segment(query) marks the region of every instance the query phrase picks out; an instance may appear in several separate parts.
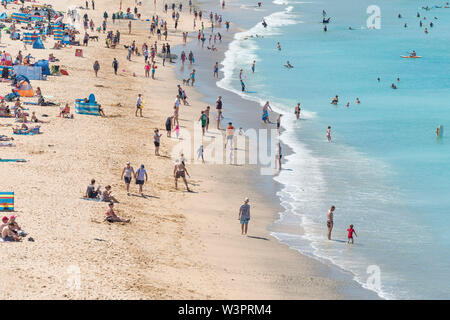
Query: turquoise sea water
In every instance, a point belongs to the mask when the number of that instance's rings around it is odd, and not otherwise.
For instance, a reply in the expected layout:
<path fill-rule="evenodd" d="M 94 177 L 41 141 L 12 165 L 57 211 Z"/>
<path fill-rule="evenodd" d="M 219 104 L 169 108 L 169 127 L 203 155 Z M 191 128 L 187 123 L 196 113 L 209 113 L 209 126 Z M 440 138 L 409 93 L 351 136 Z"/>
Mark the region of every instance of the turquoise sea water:
<path fill-rule="evenodd" d="M 265 28 L 259 23 L 244 33 L 236 35 L 236 40 L 231 43 L 222 67 L 224 78 L 217 84 L 221 87 L 239 93 L 238 70 L 243 67 L 247 89 L 257 93 L 243 94 L 244 98 L 259 101 L 270 100 L 275 109 L 284 114 L 282 141 L 293 149 L 294 153 L 286 158 L 285 169 L 276 179 L 285 186 L 279 194 L 285 209 L 277 224 L 299 226 L 299 233 L 273 233 L 275 237 L 306 254 L 331 262 L 352 273 L 357 281 L 386 298 L 450 299 L 450 288 L 447 276 L 450 271 L 450 220 L 448 211 L 450 184 L 450 136 L 437 140 L 434 131 L 442 124 L 450 134 L 450 80 L 449 73 L 450 8 L 436 8 L 426 11 L 421 6 L 445 5 L 445 1 L 387 0 L 292 1 L 276 0 L 277 13 L 265 17 L 269 27 Z M 380 7 L 381 29 L 373 30 L 366 28 L 367 8 L 370 4 Z M 326 213 L 331 204 L 336 205 L 333 241 L 326 241 Z M 358 235 L 353 246 L 343 243 L 349 223 L 354 225 Z M 323 31 L 321 22 L 323 8 L 331 18 L 327 33 Z M 302 119 L 296 122 L 293 112 L 296 102 L 302 103 Z M 374 268 L 380 271 L 380 284 L 368 281 Z M 413 48 L 422 59 L 402 59 L 399 55 L 407 55 Z M 332 143 L 326 142 L 326 127 L 332 126 Z M 337 93 L 340 99 L 338 107 L 328 103 Z M 252 60 L 256 60 L 256 72 L 252 75 L 250 68 Z M 287 59 L 295 68 L 290 70 L 283 67 Z M 265 37 L 244 39 L 253 33 Z M 276 42 L 281 43 L 282 51 L 277 51 Z M 390 88 L 392 82 L 398 86 L 397 91 Z M 361 100 L 361 105 L 354 104 L 357 97 Z M 424 27 L 418 26 L 421 19 Z M 424 33 L 425 26 L 430 33 Z"/>

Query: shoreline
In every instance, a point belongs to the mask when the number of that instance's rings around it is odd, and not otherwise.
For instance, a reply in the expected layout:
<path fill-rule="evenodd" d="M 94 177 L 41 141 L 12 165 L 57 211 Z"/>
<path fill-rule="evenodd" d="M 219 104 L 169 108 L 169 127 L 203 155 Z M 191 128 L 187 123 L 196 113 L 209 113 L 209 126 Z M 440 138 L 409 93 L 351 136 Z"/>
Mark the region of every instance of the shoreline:
<path fill-rule="evenodd" d="M 379 299 L 379 297 L 371 291 L 364 288 L 353 279 L 353 275 L 346 271 L 315 256 L 309 256 L 297 250 L 278 240 L 275 236 L 271 235 L 275 230 L 284 229 L 276 225 L 277 220 L 279 220 L 281 214 L 285 209 L 280 202 L 281 200 L 277 194 L 282 188 L 282 184 L 274 180 L 275 176 L 271 176 L 264 179 L 254 177 L 259 175 L 257 167 L 247 175 L 252 176 L 250 188 L 258 190 L 264 194 L 264 199 L 272 199 L 264 203 L 270 203 L 271 219 L 268 219 L 266 229 L 270 237 L 275 240 L 281 245 L 288 247 L 280 250 L 292 249 L 298 254 L 314 261 L 319 264 L 315 267 L 320 271 L 320 275 L 333 279 L 337 279 L 340 283 L 340 287 L 336 289 L 345 297 L 352 299 Z M 205 104 L 209 104 L 214 108 L 213 102 L 216 95 L 221 95 L 224 99 L 225 103 L 226 113 L 233 115 L 225 118 L 233 120 L 233 124 L 237 128 L 234 116 L 237 116 L 241 124 L 244 124 L 244 129 L 261 126 L 259 119 L 259 114 L 261 106 L 256 102 L 248 100 L 231 91 L 218 87 L 216 83 L 222 79 L 223 71 L 219 71 L 220 78 L 212 83 L 203 77 L 197 80 L 196 90 L 202 94 L 202 100 Z M 207 77 L 213 65 L 215 60 L 222 62 L 226 51 L 235 34 L 248 31 L 234 22 L 233 29 L 237 29 L 237 31 L 230 31 L 221 46 L 224 50 L 219 50 L 213 57 L 211 53 L 204 50 L 200 56 L 202 62 L 202 66 L 195 66 L 197 74 Z M 293 154 L 292 149 L 287 145 L 283 143 L 283 155 L 288 156 Z M 196 39 L 193 39 L 186 47 L 186 52 L 196 47 Z M 257 188 L 257 182 L 263 180 L 263 184 L 268 185 L 273 184 L 269 187 Z M 182 72 L 178 69 L 176 73 L 179 80 L 183 79 Z M 238 106 L 245 106 L 247 112 L 243 112 Z M 271 118 L 274 119 L 277 113 L 273 112 Z M 184 49 L 184 46 L 178 46 L 180 51 Z M 253 116 L 256 111 L 257 117 Z M 268 14 L 271 14 L 279 11 L 275 11 Z M 283 133 L 283 123 L 281 126 Z"/>

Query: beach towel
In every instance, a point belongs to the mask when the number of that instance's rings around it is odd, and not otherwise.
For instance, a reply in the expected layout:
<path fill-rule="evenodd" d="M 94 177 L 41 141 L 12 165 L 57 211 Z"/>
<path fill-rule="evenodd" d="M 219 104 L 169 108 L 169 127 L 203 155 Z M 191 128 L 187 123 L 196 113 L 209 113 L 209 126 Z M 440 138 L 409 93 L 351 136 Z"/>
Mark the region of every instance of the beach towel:
<path fill-rule="evenodd" d="M 12 134 L 17 135 L 33 135 L 36 133 L 32 132 L 24 132 L 20 130 L 18 133 L 13 132 L 15 133 Z"/>
<path fill-rule="evenodd" d="M 89 198 L 84 197 L 80 198 L 80 199 L 88 201 L 101 202 L 101 199 L 99 198 Z"/>
<path fill-rule="evenodd" d="M 0 142 L 0 147 L 15 147 L 15 144 L 14 144 L 10 142 L 2 142 L 1 144 Z"/>
<path fill-rule="evenodd" d="M 24 159 L 1 159 L 0 157 L 0 162 L 28 162 Z"/>

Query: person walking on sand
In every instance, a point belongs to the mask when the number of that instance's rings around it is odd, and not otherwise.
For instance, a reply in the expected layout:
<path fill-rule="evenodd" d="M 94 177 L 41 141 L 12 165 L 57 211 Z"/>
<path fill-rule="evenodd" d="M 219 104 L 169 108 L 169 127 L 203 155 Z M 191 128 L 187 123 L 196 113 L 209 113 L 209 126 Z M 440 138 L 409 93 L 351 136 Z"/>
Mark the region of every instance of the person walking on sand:
<path fill-rule="evenodd" d="M 263 113 L 262 118 L 263 122 L 267 124 L 268 122 L 269 124 L 271 123 L 269 117 L 269 110 L 272 111 L 273 111 L 269 103 L 269 101 L 266 101 L 265 105 L 263 107 Z"/>
<path fill-rule="evenodd" d="M 190 74 L 191 84 L 191 86 L 194 86 L 195 78 L 195 72 L 196 72 L 194 68 Z"/>
<path fill-rule="evenodd" d="M 207 106 L 205 110 L 204 109 L 204 114 L 205 114 L 207 118 L 206 123 L 205 131 L 208 132 L 210 119 L 210 106 Z"/>
<path fill-rule="evenodd" d="M 162 135 L 163 134 L 159 134 L 159 130 L 157 129 L 155 129 L 154 132 L 154 138 L 155 154 L 157 156 L 159 156 L 160 139 Z"/>
<path fill-rule="evenodd" d="M 175 189 L 179 190 L 178 189 L 178 187 L 177 183 L 179 178 L 182 178 L 185 184 L 186 188 L 188 192 L 191 192 L 191 190 L 189 189 L 187 181 L 185 175 L 187 174 L 190 178 L 190 176 L 185 166 L 184 161 L 181 161 L 177 160 L 175 164 L 173 173 L 175 178 Z"/>
<path fill-rule="evenodd" d="M 226 132 L 226 140 L 224 148 L 225 150 L 227 146 L 229 142 L 230 144 L 230 149 L 233 150 L 233 141 L 235 130 L 234 125 L 233 127 L 232 122 L 229 122 L 228 125 Z"/>
<path fill-rule="evenodd" d="M 220 130 L 220 123 L 222 116 L 222 109 L 223 105 L 222 98 L 223 97 L 219 96 L 216 102 L 217 118 L 217 129 Z"/>
<path fill-rule="evenodd" d="M 112 64 L 114 71 L 115 75 L 117 75 L 118 67 L 119 67 L 119 63 L 115 57 L 112 63 Z"/>
<path fill-rule="evenodd" d="M 140 113 L 140 117 L 143 117 L 142 111 L 143 107 L 143 103 L 142 96 L 143 95 L 139 94 L 138 95 L 136 106 L 136 110 L 135 114 L 136 118 L 139 110 Z"/>
<path fill-rule="evenodd" d="M 207 117 L 204 111 L 202 109 L 200 117 L 198 121 L 201 121 L 202 130 L 202 134 L 204 137 L 206 128 L 207 121 Z"/>
<path fill-rule="evenodd" d="M 129 190 L 130 184 L 133 176 L 135 176 L 135 173 L 133 167 L 132 167 L 130 162 L 128 161 L 122 172 L 121 179 L 124 179 L 125 185 L 126 183 L 127 195 L 130 195 Z"/>
<path fill-rule="evenodd" d="M 354 242 L 353 237 L 353 233 L 356 237 L 357 236 L 356 232 L 353 227 L 353 224 L 350 224 L 349 229 L 347 229 L 348 233 L 348 242 L 346 243 L 350 244 L 350 240 L 352 245 Z"/>
<path fill-rule="evenodd" d="M 129 35 L 130 33 L 131 35 L 132 24 L 131 19 L 128 24 Z"/>
<path fill-rule="evenodd" d="M 331 234 L 333 227 L 334 223 L 333 218 L 335 207 L 336 206 L 332 205 L 329 210 L 327 214 L 327 220 L 328 236 L 327 234 L 328 240 L 331 240 Z"/>
<path fill-rule="evenodd" d="M 98 72 L 100 69 L 100 65 L 98 61 L 96 60 L 94 63 L 93 67 L 95 74 L 96 78 L 98 76 Z"/>
<path fill-rule="evenodd" d="M 331 126 L 328 126 L 326 135 L 327 137 L 328 142 L 331 142 Z"/>
<path fill-rule="evenodd" d="M 148 181 L 148 177 L 147 172 L 143 164 L 141 164 L 140 168 L 136 170 L 135 176 L 136 182 L 139 186 L 139 192 L 143 197 L 143 186 L 146 181 Z"/>
<path fill-rule="evenodd" d="M 171 138 L 172 124 L 173 120 L 173 116 L 169 116 L 166 120 L 165 126 L 167 134 L 167 137 L 170 138 Z"/>
<path fill-rule="evenodd" d="M 278 170 L 282 171 L 282 161 L 281 163 L 282 157 L 281 144 L 279 141 L 277 144 L 277 155 L 275 159 L 275 169 L 277 169 L 277 163 L 278 165 Z"/>
<path fill-rule="evenodd" d="M 147 62 L 145 66 L 145 77 L 148 78 L 150 77 L 150 71 L 151 65 L 150 67 L 150 62 Z"/>
<path fill-rule="evenodd" d="M 248 230 L 248 223 L 250 219 L 250 210 L 249 199 L 248 197 L 244 199 L 244 204 L 240 207 L 238 216 L 238 220 L 240 220 L 241 228 L 241 233 L 242 235 L 246 235 Z"/>

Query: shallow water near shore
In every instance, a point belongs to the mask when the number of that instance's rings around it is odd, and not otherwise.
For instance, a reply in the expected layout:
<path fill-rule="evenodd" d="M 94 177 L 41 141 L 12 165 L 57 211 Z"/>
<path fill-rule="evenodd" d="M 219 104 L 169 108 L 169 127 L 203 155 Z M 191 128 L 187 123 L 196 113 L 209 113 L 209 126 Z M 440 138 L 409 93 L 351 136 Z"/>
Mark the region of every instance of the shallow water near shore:
<path fill-rule="evenodd" d="M 224 29 L 217 29 L 223 36 L 223 43 L 217 41 L 216 46 L 220 49 L 216 53 L 206 49 L 207 41 L 203 50 L 194 33 L 190 36 L 196 38 L 186 45 L 179 46 L 173 50 L 178 56 L 183 49 L 187 54 L 191 49 L 194 53 L 196 61 L 192 67 L 187 62 L 183 68 L 178 61 L 177 75 L 178 79 L 186 79 L 194 67 L 197 73 L 195 88 L 203 94 L 205 105 L 211 105 L 214 110 L 214 102 L 218 95 L 222 95 L 224 103 L 224 123 L 231 121 L 236 128 L 243 127 L 245 131 L 249 128 L 263 128 L 260 118 L 260 108 L 256 102 L 242 100 L 242 98 L 234 88 L 223 90 L 222 85 L 217 86 L 216 81 L 212 81 L 212 68 L 215 62 L 224 60 L 224 54 L 220 51 L 226 49 L 235 37 L 234 33 L 240 22 L 244 20 L 243 27 L 250 27 L 258 22 L 264 15 L 269 15 L 279 9 L 277 5 L 268 5 L 261 9 L 255 8 L 252 4 L 244 5 L 227 4 L 227 9 L 223 12 L 224 20 L 231 19 L 233 32 L 226 33 Z M 377 295 L 370 291 L 362 288 L 357 282 L 353 281 L 353 275 L 329 263 L 324 264 L 318 263 L 317 272 L 322 276 L 337 280 L 339 284 L 337 289 L 344 299 L 378 299 Z M 277 194 L 283 185 L 274 181 L 272 175 L 260 175 L 258 170 L 254 170 L 254 174 L 248 177 L 249 183 L 267 199 L 272 199 L 274 212 L 283 211 Z M 293 228 L 288 228 L 293 236 L 301 235 L 302 231 L 297 223 Z M 284 151 L 285 156 L 291 153 L 289 146 L 285 144 Z M 202 7 L 208 13 L 209 7 L 202 3 Z M 220 79 L 224 78 L 224 68 L 220 73 Z M 275 225 L 275 230 L 287 230 Z M 249 15 L 248 12 L 258 12 L 258 15 Z M 218 9 L 215 5 L 210 10 L 214 12 Z M 205 33 L 208 39 L 209 28 Z M 292 249 L 298 250 L 295 244 Z M 212 118 L 216 112 L 212 111 Z M 233 68 L 239 68 L 236 64 Z M 246 7 L 243 11 L 242 6 Z"/>
<path fill-rule="evenodd" d="M 279 194 L 284 211 L 280 216 L 276 230 L 301 226 L 299 233 L 272 232 L 276 238 L 301 252 L 332 263 L 352 273 L 360 284 L 377 292 L 380 297 L 391 299 L 446 299 L 450 294 L 445 276 L 450 270 L 448 222 L 445 218 L 449 173 L 445 168 L 449 155 L 446 139 L 435 140 L 436 126 L 445 125 L 448 111 L 444 108 L 449 97 L 445 48 L 450 26 L 450 9 L 443 8 L 421 9 L 424 5 L 442 5 L 446 2 L 380 1 L 381 30 L 367 30 L 366 21 L 369 16 L 366 11 L 372 2 L 330 1 L 275 1 L 279 6 L 279 12 L 266 16 L 267 28 L 258 23 L 245 32 L 237 35 L 226 54 L 223 70 L 225 77 L 217 85 L 240 95 L 238 73 L 240 68 L 244 69 L 244 81 L 250 93 L 241 94 L 244 98 L 261 102 L 269 99 L 277 111 L 284 113 L 282 141 L 293 149 L 294 154 L 287 156 L 286 169 L 275 179 L 284 186 Z M 326 213 L 331 203 L 336 206 L 333 242 L 325 241 Z M 345 245 L 348 224 L 354 224 L 358 235 L 353 246 Z M 322 31 L 322 9 L 332 18 L 327 32 Z M 296 122 L 293 112 L 296 102 L 302 102 L 302 119 Z M 423 59 L 402 59 L 399 55 L 407 55 L 413 48 Z M 332 144 L 326 141 L 325 132 L 328 125 L 332 126 Z M 329 102 L 336 93 L 340 98 L 339 106 L 332 106 Z M 252 74 L 250 67 L 252 60 L 256 60 L 256 72 Z M 293 69 L 283 68 L 286 59 L 292 63 Z M 371 282 L 375 274 L 379 274 L 379 281 Z M 276 42 L 281 43 L 282 51 L 277 51 Z M 390 88 L 392 82 L 398 86 L 397 91 Z M 429 34 L 424 34 L 424 26 L 428 28 Z M 358 96 L 362 104 L 354 103 Z"/>

